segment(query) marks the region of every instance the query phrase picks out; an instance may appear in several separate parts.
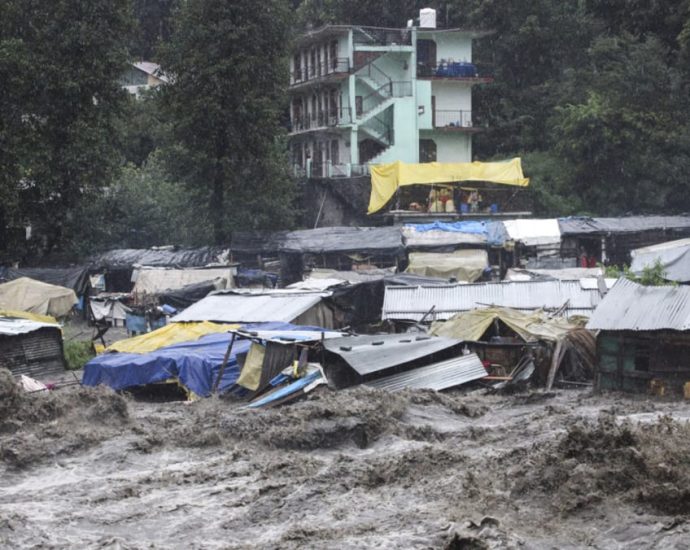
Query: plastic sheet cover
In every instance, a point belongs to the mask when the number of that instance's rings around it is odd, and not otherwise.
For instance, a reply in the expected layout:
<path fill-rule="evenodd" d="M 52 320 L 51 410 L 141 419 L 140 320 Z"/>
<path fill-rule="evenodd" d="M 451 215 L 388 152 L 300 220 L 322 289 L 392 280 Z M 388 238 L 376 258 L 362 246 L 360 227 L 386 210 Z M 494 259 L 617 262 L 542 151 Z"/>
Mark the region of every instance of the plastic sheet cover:
<path fill-rule="evenodd" d="M 182 385 L 197 395 L 206 397 L 210 395 L 213 386 L 217 378 L 232 336 L 228 333 L 220 333 L 205 336 L 196 341 L 177 344 L 159 349 L 148 354 L 118 353 L 108 353 L 97 356 L 85 365 L 82 383 L 87 386 L 106 385 L 116 390 L 166 381 L 177 378 Z M 238 378 L 240 369 L 237 361 L 237 354 L 248 352 L 251 340 L 236 340 L 218 388 L 220 393 L 226 392 L 234 385 Z M 287 323 L 262 323 L 243 326 L 247 330 L 305 330 L 305 326 L 298 326 Z M 321 330 L 317 327 L 310 327 L 311 330 Z"/>

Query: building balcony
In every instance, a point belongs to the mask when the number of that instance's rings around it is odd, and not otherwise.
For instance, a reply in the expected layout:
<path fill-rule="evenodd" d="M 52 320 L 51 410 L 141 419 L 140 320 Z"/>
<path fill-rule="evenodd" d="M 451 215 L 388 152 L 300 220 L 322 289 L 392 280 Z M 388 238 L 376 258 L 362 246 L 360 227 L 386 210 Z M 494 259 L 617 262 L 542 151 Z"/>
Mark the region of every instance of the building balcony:
<path fill-rule="evenodd" d="M 368 164 L 335 163 L 331 161 L 319 162 L 315 160 L 308 159 L 306 165 L 294 164 L 293 169 L 294 175 L 299 178 L 313 178 L 317 179 L 330 178 L 348 178 L 353 177 L 366 176 L 370 174 L 369 168 Z"/>
<path fill-rule="evenodd" d="M 454 131 L 470 133 L 477 133 L 483 129 L 474 125 L 472 117 L 472 111 L 466 110 L 443 110 L 435 109 L 432 115 L 432 125 L 434 130 Z"/>
<path fill-rule="evenodd" d="M 330 60 L 321 62 L 313 65 L 301 66 L 291 73 L 290 87 L 292 88 L 338 80 L 347 76 L 350 72 L 350 65 L 349 58 L 335 58 Z"/>
<path fill-rule="evenodd" d="M 438 64 L 422 63 L 418 63 L 417 70 L 417 76 L 419 79 L 432 80 L 445 80 L 458 81 L 472 83 L 488 83 L 493 82 L 493 76 L 487 76 L 487 72 L 481 71 L 482 76 L 480 76 L 480 72 L 475 64 L 464 62 L 456 62 L 441 60 Z"/>
<path fill-rule="evenodd" d="M 293 135 L 306 132 L 322 130 L 352 124 L 352 116 L 350 108 L 341 108 L 336 110 L 322 111 L 315 113 L 308 113 L 304 115 L 293 116 L 289 133 Z"/>

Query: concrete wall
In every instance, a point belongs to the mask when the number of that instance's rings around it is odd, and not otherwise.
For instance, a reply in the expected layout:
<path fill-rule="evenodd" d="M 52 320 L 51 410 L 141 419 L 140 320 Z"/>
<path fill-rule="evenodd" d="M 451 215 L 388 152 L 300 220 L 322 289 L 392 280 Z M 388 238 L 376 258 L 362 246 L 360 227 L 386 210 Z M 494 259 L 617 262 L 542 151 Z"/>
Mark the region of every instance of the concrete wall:
<path fill-rule="evenodd" d="M 467 84 L 455 81 L 433 81 L 431 84 L 431 93 L 435 98 L 435 105 L 437 110 L 456 110 L 471 111 L 472 105 L 471 87 Z"/>
<path fill-rule="evenodd" d="M 422 139 L 433 139 L 436 144 L 437 150 L 437 162 L 472 162 L 471 137 L 469 134 L 458 132 L 425 132 L 419 136 Z"/>
<path fill-rule="evenodd" d="M 432 89 L 432 85 L 431 81 L 418 80 L 416 83 L 416 100 L 418 109 L 417 116 L 417 126 L 419 130 L 432 129 L 432 105 L 431 101 Z M 423 112 L 420 113 L 420 107 Z"/>
<path fill-rule="evenodd" d="M 417 32 L 417 39 L 433 40 L 436 44 L 437 56 L 437 62 L 444 60 L 471 62 L 472 58 L 472 40 L 469 34 L 457 32 L 438 32 L 423 30 Z"/>

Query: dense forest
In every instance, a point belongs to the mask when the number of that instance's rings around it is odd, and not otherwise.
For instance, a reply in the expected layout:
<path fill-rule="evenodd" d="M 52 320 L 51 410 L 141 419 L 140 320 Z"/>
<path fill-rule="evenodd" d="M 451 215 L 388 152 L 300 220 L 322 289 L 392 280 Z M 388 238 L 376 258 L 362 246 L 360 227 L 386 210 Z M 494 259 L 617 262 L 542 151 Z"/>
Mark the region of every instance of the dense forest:
<path fill-rule="evenodd" d="M 474 155 L 482 161 L 522 156 L 535 212 L 544 215 L 690 212 L 690 0 L 452 0 L 422 3 L 411 0 L 123 0 L 0 0 L 0 261 L 37 261 L 40 257 L 70 258 L 108 247 L 137 247 L 171 243 L 196 245 L 225 242 L 237 228 L 281 228 L 298 224 L 297 184 L 289 174 L 285 147 L 289 41 L 303 30 L 330 23 L 401 27 L 422 7 L 435 7 L 441 26 L 483 29 L 492 32 L 474 43 L 474 61 L 494 82 L 474 89 L 474 113 L 486 130 L 474 139 Z M 173 77 L 173 82 L 136 100 L 120 89 L 119 80 L 130 61 L 155 60 Z"/>

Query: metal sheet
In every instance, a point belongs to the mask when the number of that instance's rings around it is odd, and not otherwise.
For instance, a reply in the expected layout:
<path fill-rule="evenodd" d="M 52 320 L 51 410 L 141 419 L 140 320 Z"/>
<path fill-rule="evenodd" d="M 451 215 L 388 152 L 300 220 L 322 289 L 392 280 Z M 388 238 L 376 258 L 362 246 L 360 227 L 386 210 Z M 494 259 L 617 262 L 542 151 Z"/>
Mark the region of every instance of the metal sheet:
<path fill-rule="evenodd" d="M 0 367 L 9 369 L 13 375 L 18 376 L 23 374 L 41 380 L 49 380 L 63 374 L 65 369 L 60 330 L 55 327 L 46 327 L 34 332 L 12 336 L 0 336 Z"/>
<path fill-rule="evenodd" d="M 641 274 L 645 268 L 654 266 L 657 261 L 660 263 L 664 271 L 664 279 L 680 282 L 690 282 L 690 239 L 687 238 L 663 243 L 634 250 L 631 253 L 632 260 L 631 269 L 635 274 Z"/>
<path fill-rule="evenodd" d="M 462 344 L 460 340 L 441 337 L 398 334 L 389 334 L 385 335 L 361 336 L 346 337 L 325 342 L 324 346 L 326 350 L 338 355 L 360 375 L 365 375 L 410 362 L 450 348 L 457 345 Z"/>
<path fill-rule="evenodd" d="M 437 391 L 457 386 L 487 376 L 488 374 L 477 354 L 469 354 L 415 369 L 385 377 L 366 383 L 369 387 L 391 391 L 399 391 L 405 389 L 429 389 Z"/>
<path fill-rule="evenodd" d="M 589 315 L 602 299 L 598 289 L 584 288 L 580 281 L 553 281 L 518 281 L 491 283 L 404 287 L 386 287 L 382 315 L 382 319 L 419 321 L 434 306 L 434 312 L 426 319 L 431 320 L 448 319 L 457 313 L 491 305 L 523 310 L 554 309 L 561 307 L 568 300 L 568 306 L 565 312 L 569 315 L 580 314 Z"/>
<path fill-rule="evenodd" d="M 558 220 L 562 235 L 605 234 L 627 233 L 654 230 L 690 228 L 690 216 L 631 216 L 618 218 L 590 218 L 584 217 L 562 218 Z"/>
<path fill-rule="evenodd" d="M 29 333 L 36 331 L 42 328 L 49 327 L 59 329 L 59 325 L 51 323 L 38 322 L 26 319 L 16 318 L 0 318 L 0 335 L 6 335 L 10 336 Z"/>
<path fill-rule="evenodd" d="M 670 329 L 683 331 L 690 329 L 690 287 L 682 286 L 674 286 L 651 287 L 639 285 L 627 279 L 620 279 L 608 293 L 604 299 L 594 312 L 586 327 L 591 330 L 602 330 L 619 331 L 626 330 L 637 331 Z"/>
<path fill-rule="evenodd" d="M 271 322 L 290 322 L 320 302 L 323 295 L 319 293 L 304 293 L 294 293 L 250 294 L 227 293 L 210 295 L 194 304 L 172 319 L 173 322 L 207 321 L 238 323 Z"/>
<path fill-rule="evenodd" d="M 284 331 L 271 331 L 269 330 L 248 332 L 241 329 L 228 331 L 235 332 L 239 335 L 268 341 L 278 343 L 291 344 L 296 342 L 307 343 L 320 341 L 322 338 L 326 339 L 339 338 L 345 336 L 345 333 L 330 331 L 310 331 L 306 330 Z"/>

